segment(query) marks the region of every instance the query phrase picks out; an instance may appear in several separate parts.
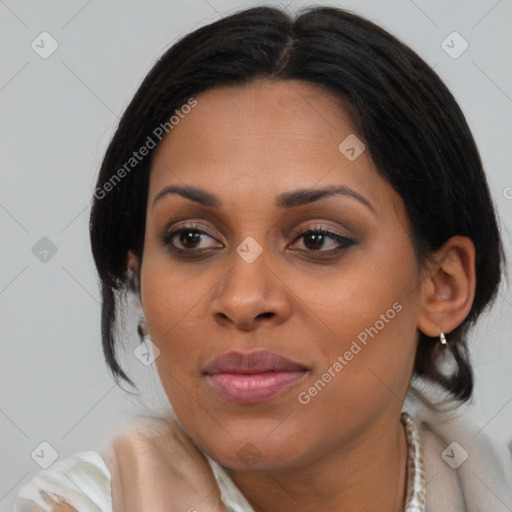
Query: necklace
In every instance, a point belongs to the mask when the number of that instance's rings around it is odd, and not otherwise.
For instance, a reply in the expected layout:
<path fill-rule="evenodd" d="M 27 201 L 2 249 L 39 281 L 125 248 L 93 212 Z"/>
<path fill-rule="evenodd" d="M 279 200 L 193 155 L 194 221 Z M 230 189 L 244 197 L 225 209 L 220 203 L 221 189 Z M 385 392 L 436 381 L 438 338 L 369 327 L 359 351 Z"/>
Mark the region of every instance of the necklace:
<path fill-rule="evenodd" d="M 401 420 L 405 427 L 408 448 L 407 463 L 407 479 L 406 504 L 404 512 L 425 512 L 426 490 L 425 473 L 423 455 L 423 449 L 417 425 L 408 413 L 402 411 Z"/>

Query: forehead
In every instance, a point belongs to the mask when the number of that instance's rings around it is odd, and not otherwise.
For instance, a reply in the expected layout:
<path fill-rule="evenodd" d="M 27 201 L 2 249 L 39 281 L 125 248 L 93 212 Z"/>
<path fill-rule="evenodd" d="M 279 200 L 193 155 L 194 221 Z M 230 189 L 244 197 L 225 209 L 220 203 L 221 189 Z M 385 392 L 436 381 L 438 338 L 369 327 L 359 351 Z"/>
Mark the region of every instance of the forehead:
<path fill-rule="evenodd" d="M 270 150 L 286 155 L 290 147 L 283 145 L 284 140 L 291 142 L 295 152 L 305 153 L 318 146 L 320 139 L 326 136 L 335 140 L 354 131 L 340 99 L 316 85 L 296 80 L 281 80 L 273 81 L 261 79 L 241 86 L 224 86 L 208 90 L 197 97 L 197 105 L 175 125 L 159 147 L 156 154 L 174 151 L 176 157 L 185 156 L 178 150 L 184 141 L 190 150 L 186 156 L 189 161 L 195 153 L 192 149 L 217 151 L 227 159 L 235 157 L 241 148 L 247 156 L 248 144 L 252 145 L 256 150 L 265 149 L 259 156 L 263 158 Z M 337 151 L 336 146 L 330 150 L 335 156 Z M 229 144 L 231 151 L 224 151 Z M 327 149 L 324 143 L 323 152 Z"/>
<path fill-rule="evenodd" d="M 377 207 L 395 206 L 395 202 L 399 199 L 394 191 L 377 172 L 368 151 L 364 151 L 354 160 L 349 160 L 339 147 L 349 137 L 358 137 L 342 100 L 319 86 L 297 80 L 259 80 L 246 85 L 217 87 L 196 96 L 197 105 L 181 117 L 157 148 L 152 164 L 149 197 L 150 202 L 161 188 L 171 183 L 203 186 L 219 196 L 235 192 L 240 199 L 251 198 L 269 202 L 280 191 L 319 186 L 336 183 L 351 187 L 372 200 Z"/>

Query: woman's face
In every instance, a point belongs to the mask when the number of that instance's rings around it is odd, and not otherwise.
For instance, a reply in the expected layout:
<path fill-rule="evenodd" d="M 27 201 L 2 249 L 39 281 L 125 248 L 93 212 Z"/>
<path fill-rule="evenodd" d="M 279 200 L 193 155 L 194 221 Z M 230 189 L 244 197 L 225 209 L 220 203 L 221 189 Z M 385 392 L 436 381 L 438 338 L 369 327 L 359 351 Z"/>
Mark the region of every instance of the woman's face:
<path fill-rule="evenodd" d="M 302 81 L 259 81 L 246 86 L 214 88 L 196 97 L 197 105 L 181 118 L 157 149 L 151 170 L 144 249 L 141 271 L 141 297 L 151 339 L 161 352 L 156 362 L 164 389 L 178 417 L 193 440 L 220 464 L 235 469 L 292 468 L 351 445 L 374 429 L 396 422 L 410 381 L 416 345 L 421 283 L 403 200 L 376 171 L 367 149 L 363 151 L 341 102 L 318 87 Z M 191 199 L 165 188 L 171 186 L 198 189 Z M 341 193 L 324 193 L 327 186 Z"/>

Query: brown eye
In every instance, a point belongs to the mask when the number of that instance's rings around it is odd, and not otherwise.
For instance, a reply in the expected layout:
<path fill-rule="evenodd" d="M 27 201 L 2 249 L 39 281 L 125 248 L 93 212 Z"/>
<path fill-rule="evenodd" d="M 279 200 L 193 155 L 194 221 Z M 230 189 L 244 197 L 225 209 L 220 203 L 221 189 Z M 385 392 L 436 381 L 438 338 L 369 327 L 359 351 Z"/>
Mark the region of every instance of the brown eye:
<path fill-rule="evenodd" d="M 304 244 L 308 249 L 313 250 L 320 250 L 323 246 L 326 239 L 325 233 L 312 232 L 304 235 L 303 234 Z"/>
<path fill-rule="evenodd" d="M 222 247 L 223 246 L 218 244 L 210 245 L 206 245 L 208 239 L 214 240 L 215 239 L 203 230 L 198 228 L 193 225 L 187 225 L 167 233 L 162 237 L 162 243 L 172 251 L 178 253 L 184 253 L 188 252 L 192 253 L 207 250 L 214 248 Z"/>
<path fill-rule="evenodd" d="M 178 234 L 177 238 L 182 246 L 189 249 L 193 249 L 197 248 L 197 244 L 199 243 L 201 239 L 202 233 L 196 230 L 190 230 L 181 230 Z"/>
<path fill-rule="evenodd" d="M 354 244 L 355 242 L 337 233 L 319 228 L 314 228 L 303 231 L 299 233 L 295 240 L 303 239 L 303 244 L 306 248 L 308 252 L 335 253 L 345 249 Z M 334 246 L 326 250 L 324 248 L 329 239 Z"/>

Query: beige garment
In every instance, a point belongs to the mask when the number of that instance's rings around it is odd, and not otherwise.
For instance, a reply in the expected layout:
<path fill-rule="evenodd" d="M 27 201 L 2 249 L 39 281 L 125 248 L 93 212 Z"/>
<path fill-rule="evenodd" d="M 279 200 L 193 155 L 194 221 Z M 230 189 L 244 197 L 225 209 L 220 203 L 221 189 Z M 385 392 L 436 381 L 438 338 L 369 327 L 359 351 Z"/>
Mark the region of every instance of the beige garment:
<path fill-rule="evenodd" d="M 252 512 L 251 507 L 222 468 L 199 450 L 176 423 L 162 420 L 147 419 L 115 436 L 105 453 L 84 452 L 78 457 L 61 460 L 56 468 L 27 488 L 23 498 L 36 500 L 41 489 L 59 491 L 58 483 L 63 481 L 66 486 L 63 496 L 83 505 L 74 507 L 63 504 L 41 508 L 24 501 L 14 510 L 25 512 L 41 511 L 66 512 L 102 511 L 107 512 L 166 512 L 170 511 L 195 512 Z M 417 425 L 423 451 L 426 487 L 426 512 L 512 512 L 512 457 L 505 445 L 498 452 L 481 431 L 461 419 L 438 415 L 427 409 L 406 404 L 404 408 L 413 418 Z M 43 500 L 48 504 L 52 498 L 47 495 Z M 87 487 L 88 493 L 79 492 Z M 465 411 L 461 407 L 457 416 Z"/>
<path fill-rule="evenodd" d="M 485 429 L 480 429 L 460 417 L 465 410 L 463 406 L 451 416 L 438 414 L 426 408 L 418 407 L 416 403 L 415 417 L 423 444 L 426 479 L 426 512 L 512 512 L 512 455 L 505 443 L 498 449 L 485 434 Z"/>
<path fill-rule="evenodd" d="M 160 512 L 172 510 L 187 512 L 201 511 L 216 512 L 226 512 L 215 477 L 206 459 L 174 421 L 153 420 L 145 424 L 128 430 L 117 436 L 111 444 L 111 449 L 102 454 L 111 472 L 112 500 L 112 512 L 139 512 L 143 511 Z"/>
<path fill-rule="evenodd" d="M 110 452 L 103 455 L 112 472 L 113 512 L 139 512 L 146 509 L 155 512 L 174 510 L 168 503 L 176 503 L 176 510 L 187 512 L 215 512 L 226 511 L 221 499 L 218 483 L 205 457 L 176 424 L 163 421 L 152 421 L 142 428 L 126 432 L 113 443 Z M 418 403 L 410 403 L 403 408 L 415 419 L 420 436 L 424 458 L 426 487 L 426 512 L 512 512 L 512 455 L 505 446 L 498 452 L 483 433 L 467 422 L 458 418 L 465 408 L 460 408 L 453 417 L 437 414 Z M 252 510 L 244 506 L 239 510 Z"/>

